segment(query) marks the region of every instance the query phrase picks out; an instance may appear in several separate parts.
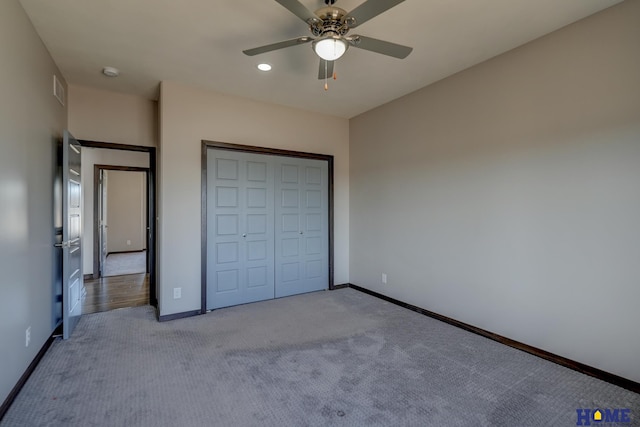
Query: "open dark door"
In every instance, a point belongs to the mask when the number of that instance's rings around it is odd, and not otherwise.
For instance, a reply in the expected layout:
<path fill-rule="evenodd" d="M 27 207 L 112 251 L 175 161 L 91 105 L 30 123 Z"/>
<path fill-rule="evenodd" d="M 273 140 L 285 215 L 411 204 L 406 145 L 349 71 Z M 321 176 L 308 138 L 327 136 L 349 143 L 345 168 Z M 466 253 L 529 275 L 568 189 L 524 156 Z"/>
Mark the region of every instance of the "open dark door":
<path fill-rule="evenodd" d="M 79 143 L 69 132 L 65 130 L 62 148 L 62 212 L 63 216 L 62 243 L 58 244 L 62 249 L 63 275 L 62 285 L 63 313 L 63 338 L 68 339 L 74 331 L 82 313 L 82 299 L 84 290 L 81 249 L 82 226 L 81 219 L 82 202 L 81 181 L 81 147 Z"/>

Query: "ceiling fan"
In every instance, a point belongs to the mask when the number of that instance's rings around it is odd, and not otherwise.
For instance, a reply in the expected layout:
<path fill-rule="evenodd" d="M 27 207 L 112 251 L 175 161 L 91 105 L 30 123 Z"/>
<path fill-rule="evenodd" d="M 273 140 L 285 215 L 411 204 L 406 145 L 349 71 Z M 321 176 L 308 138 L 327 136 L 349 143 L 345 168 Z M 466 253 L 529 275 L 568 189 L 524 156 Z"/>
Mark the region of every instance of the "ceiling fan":
<path fill-rule="evenodd" d="M 366 22 L 400 3 L 405 0 L 367 0 L 350 12 L 340 8 L 333 6 L 336 0 L 324 0 L 326 6 L 313 12 L 306 7 L 297 0 L 275 0 L 281 5 L 308 24 L 312 36 L 304 36 L 242 51 L 245 55 L 252 56 L 280 49 L 311 42 L 313 49 L 320 58 L 318 78 L 325 79 L 333 75 L 334 61 L 340 58 L 350 46 L 401 59 L 406 58 L 411 52 L 413 48 L 369 37 L 358 35 L 347 35 L 350 30 Z"/>

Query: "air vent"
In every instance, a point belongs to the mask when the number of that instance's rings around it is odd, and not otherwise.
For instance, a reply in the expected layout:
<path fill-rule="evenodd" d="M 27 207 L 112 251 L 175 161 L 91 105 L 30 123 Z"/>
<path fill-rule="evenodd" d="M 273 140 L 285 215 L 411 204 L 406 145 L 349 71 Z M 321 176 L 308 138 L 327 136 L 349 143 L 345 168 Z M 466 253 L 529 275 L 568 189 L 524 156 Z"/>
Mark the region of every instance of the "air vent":
<path fill-rule="evenodd" d="M 65 105 L 65 91 L 64 87 L 55 74 L 54 73 L 53 80 L 53 93 L 54 95 L 63 106 Z"/>

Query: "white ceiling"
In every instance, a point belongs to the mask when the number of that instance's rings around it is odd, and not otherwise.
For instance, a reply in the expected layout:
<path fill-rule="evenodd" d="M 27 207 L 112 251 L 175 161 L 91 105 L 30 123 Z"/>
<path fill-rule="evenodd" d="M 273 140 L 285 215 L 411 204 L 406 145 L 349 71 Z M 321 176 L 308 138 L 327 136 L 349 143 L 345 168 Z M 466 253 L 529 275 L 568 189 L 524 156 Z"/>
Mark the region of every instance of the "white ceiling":
<path fill-rule="evenodd" d="M 325 92 L 322 81 L 317 80 L 318 61 L 309 44 L 289 48 L 252 57 L 244 56 L 242 50 L 309 34 L 306 24 L 273 0 L 20 0 L 23 6 L 68 83 L 157 98 L 159 81 L 167 80 L 204 87 L 216 91 L 342 117 L 350 118 L 541 36 L 617 3 L 622 0 L 407 0 L 350 32 L 414 47 L 413 52 L 403 61 L 352 47 L 336 64 L 337 81 L 329 81 L 329 90 Z M 121 77 L 110 79 L 100 74 L 104 65 L 121 69 Z M 364 0 L 338 0 L 335 5 L 350 11 Z M 311 11 L 324 6 L 323 0 L 301 0 Z M 255 69 L 259 62 L 269 62 L 274 68 L 268 74 Z"/>

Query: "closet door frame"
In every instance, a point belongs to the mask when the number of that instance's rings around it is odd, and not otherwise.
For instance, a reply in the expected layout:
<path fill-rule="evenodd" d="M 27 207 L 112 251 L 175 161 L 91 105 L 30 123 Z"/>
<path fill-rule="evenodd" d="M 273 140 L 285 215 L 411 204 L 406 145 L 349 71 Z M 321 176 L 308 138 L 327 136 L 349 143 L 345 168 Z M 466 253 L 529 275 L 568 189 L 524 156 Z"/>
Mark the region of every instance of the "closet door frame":
<path fill-rule="evenodd" d="M 321 154 L 244 145 L 212 141 L 202 139 L 201 188 L 201 314 L 207 313 L 207 157 L 209 149 L 224 150 L 275 156 L 320 160 L 327 162 L 328 170 L 328 255 L 329 290 L 334 290 L 334 206 L 333 195 L 334 191 L 333 176 L 333 156 Z"/>

